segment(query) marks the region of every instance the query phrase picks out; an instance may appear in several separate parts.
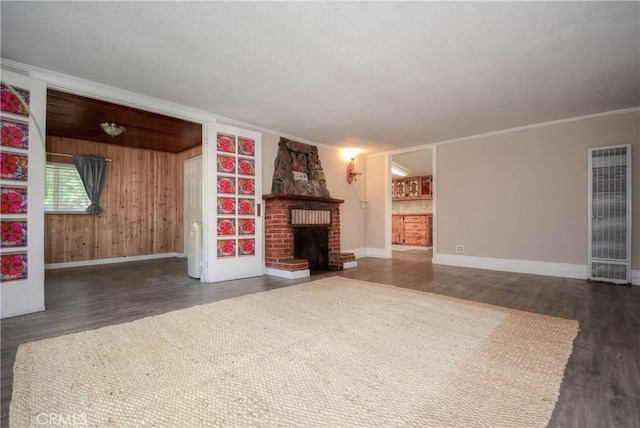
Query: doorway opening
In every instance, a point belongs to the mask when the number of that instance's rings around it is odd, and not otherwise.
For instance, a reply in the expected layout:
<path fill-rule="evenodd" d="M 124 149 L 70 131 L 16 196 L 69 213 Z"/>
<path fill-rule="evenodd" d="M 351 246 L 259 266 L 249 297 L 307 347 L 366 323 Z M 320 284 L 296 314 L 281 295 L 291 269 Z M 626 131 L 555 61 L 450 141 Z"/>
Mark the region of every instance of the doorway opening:
<path fill-rule="evenodd" d="M 393 258 L 402 255 L 406 252 L 410 252 L 419 257 L 431 259 L 433 250 L 433 193 L 434 188 L 433 169 L 433 148 L 428 148 L 397 154 L 390 156 L 391 170 L 391 241 Z"/>

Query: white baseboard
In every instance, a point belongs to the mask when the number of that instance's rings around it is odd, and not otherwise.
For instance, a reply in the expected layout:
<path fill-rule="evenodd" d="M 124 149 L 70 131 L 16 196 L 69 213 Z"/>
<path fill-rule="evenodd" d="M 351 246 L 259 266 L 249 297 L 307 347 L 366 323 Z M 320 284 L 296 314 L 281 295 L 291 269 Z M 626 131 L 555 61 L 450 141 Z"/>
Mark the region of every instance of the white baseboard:
<path fill-rule="evenodd" d="M 446 254 L 438 253 L 433 255 L 433 264 L 473 268 L 500 271 L 540 275 L 579 279 L 587 279 L 587 265 L 559 263 L 522 260 L 481 257 Z"/>
<path fill-rule="evenodd" d="M 366 248 L 359 248 L 355 249 L 344 249 L 340 251 L 342 252 L 349 253 L 353 253 L 357 259 L 361 258 L 366 257 Z"/>
<path fill-rule="evenodd" d="M 264 274 L 267 275 L 279 277 L 289 279 L 296 279 L 308 277 L 310 276 L 310 270 L 306 269 L 307 270 L 289 271 L 271 268 L 266 268 L 265 266 L 264 270 Z"/>
<path fill-rule="evenodd" d="M 98 265 L 127 262 L 148 260 L 175 257 L 184 257 L 183 253 L 172 252 L 174 253 L 167 253 L 146 255 L 101 259 L 69 262 L 45 264 L 45 270 L 89 266 Z"/>
<path fill-rule="evenodd" d="M 391 246 L 392 251 L 405 251 L 414 250 L 427 251 L 432 249 L 434 247 L 428 246 L 430 247 L 418 246 L 397 245 L 392 245 L 392 248 Z"/>
<path fill-rule="evenodd" d="M 387 250 L 383 248 L 366 248 L 365 250 L 365 257 L 382 258 L 391 258 L 392 256 L 391 250 Z"/>
<path fill-rule="evenodd" d="M 45 311 L 45 306 L 38 306 L 34 307 L 22 308 L 19 310 L 13 310 L 1 313 L 1 317 L 3 319 L 18 316 L 44 311 Z"/>
<path fill-rule="evenodd" d="M 633 270 L 632 268 L 631 273 L 631 283 L 634 285 L 640 285 L 640 270 Z"/>
<path fill-rule="evenodd" d="M 352 261 L 348 262 L 344 262 L 343 265 L 343 269 L 347 269 L 356 268 L 357 266 L 357 261 Z"/>

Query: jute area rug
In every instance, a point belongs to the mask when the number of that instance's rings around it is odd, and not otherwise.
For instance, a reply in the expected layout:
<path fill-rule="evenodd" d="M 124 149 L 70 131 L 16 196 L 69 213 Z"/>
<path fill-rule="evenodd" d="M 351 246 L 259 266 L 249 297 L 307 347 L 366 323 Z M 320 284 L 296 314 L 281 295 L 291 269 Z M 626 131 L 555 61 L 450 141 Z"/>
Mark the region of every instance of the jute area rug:
<path fill-rule="evenodd" d="M 72 422 L 74 426 L 117 427 L 155 426 L 172 427 L 228 426 L 237 427 L 442 427 L 449 426 L 544 427 L 549 421 L 578 328 L 577 322 L 382 285 L 336 277 L 185 309 L 128 323 L 20 345 L 14 367 L 14 389 L 10 409 L 11 427 L 42 426 L 43 422 Z"/>

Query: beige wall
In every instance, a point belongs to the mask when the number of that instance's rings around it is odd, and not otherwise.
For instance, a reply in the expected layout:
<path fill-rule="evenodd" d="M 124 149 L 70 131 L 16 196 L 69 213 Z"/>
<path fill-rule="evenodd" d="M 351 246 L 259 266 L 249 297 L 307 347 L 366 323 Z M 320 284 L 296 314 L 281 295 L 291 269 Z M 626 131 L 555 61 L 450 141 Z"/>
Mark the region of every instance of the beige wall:
<path fill-rule="evenodd" d="M 384 155 L 375 155 L 367 157 L 367 169 L 366 192 L 369 203 L 366 219 L 366 246 L 371 254 L 380 257 L 388 256 L 390 254 L 385 254 L 390 247 L 391 243 L 391 215 L 390 192 L 391 180 L 388 156 Z"/>
<path fill-rule="evenodd" d="M 633 255 L 632 268 L 640 270 L 640 127 L 640 112 L 588 119 L 437 146 L 436 158 L 437 168 L 436 185 L 437 253 L 455 254 L 455 245 L 465 245 L 464 255 L 585 265 L 587 261 L 588 193 L 588 149 L 594 147 L 632 143 L 633 167 Z"/>

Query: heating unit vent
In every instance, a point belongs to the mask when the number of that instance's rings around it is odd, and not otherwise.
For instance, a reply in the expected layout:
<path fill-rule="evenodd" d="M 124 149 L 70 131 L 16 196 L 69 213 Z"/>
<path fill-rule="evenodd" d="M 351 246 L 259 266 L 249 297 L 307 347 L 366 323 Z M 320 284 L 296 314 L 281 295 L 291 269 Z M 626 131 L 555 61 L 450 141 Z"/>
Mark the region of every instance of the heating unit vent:
<path fill-rule="evenodd" d="M 608 281 L 616 283 L 630 283 L 631 221 L 631 168 L 630 145 L 590 149 L 589 166 L 590 175 L 589 188 L 589 279 Z"/>

